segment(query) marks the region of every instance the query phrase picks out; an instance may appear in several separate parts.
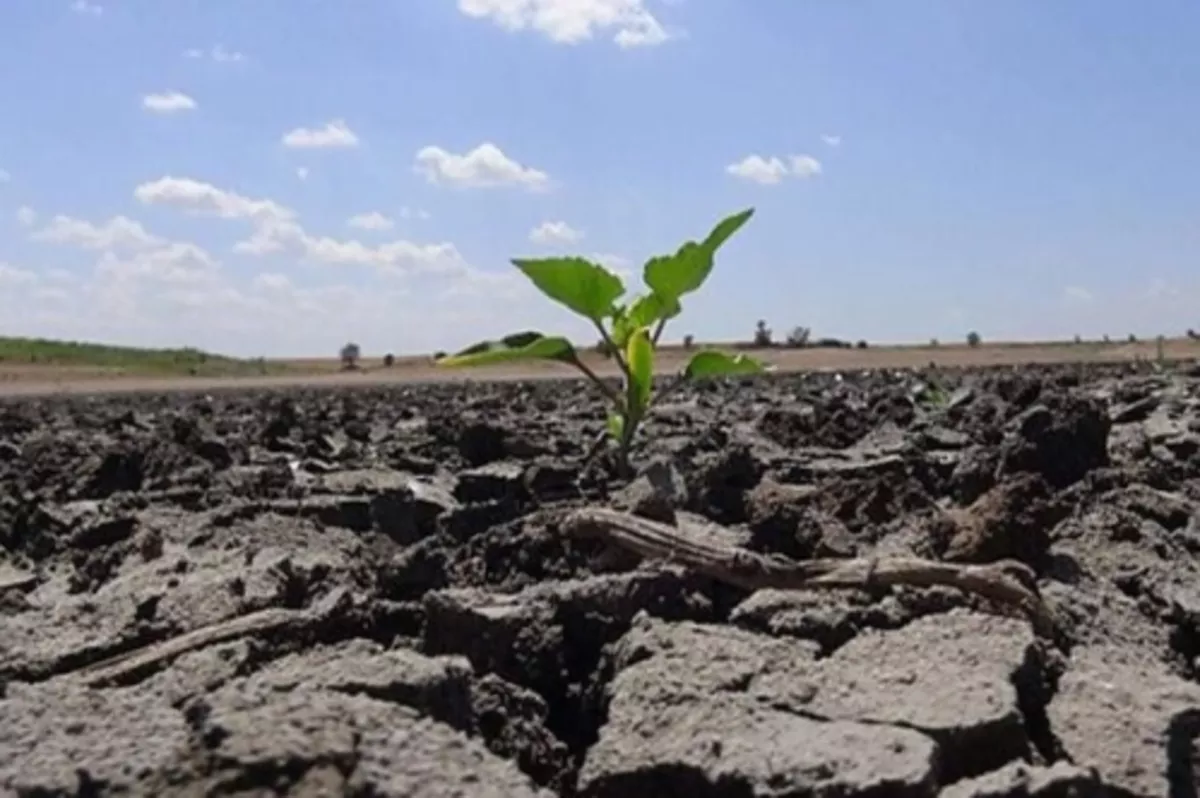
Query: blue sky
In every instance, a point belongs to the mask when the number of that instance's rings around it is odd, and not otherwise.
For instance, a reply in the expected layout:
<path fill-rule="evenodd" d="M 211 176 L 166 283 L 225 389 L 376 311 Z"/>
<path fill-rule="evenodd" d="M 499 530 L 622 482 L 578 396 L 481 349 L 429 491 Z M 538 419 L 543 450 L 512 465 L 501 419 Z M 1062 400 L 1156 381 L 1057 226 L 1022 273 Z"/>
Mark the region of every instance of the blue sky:
<path fill-rule="evenodd" d="M 590 336 L 568 313 L 537 298 L 508 262 L 511 256 L 568 253 L 597 258 L 637 282 L 644 259 L 704 233 L 722 215 L 752 205 L 758 213 L 720 256 L 712 278 L 668 330 L 709 340 L 747 337 L 760 317 L 781 333 L 802 324 L 819 334 L 874 341 L 960 340 L 973 328 L 989 339 L 1176 334 L 1200 324 L 1200 10 L 1194 0 L 1007 0 L 341 0 L 3 0 L 0 13 L 0 326 L 5 332 L 159 345 L 189 344 L 247 355 L 326 354 L 353 338 L 368 352 L 444 350 L 527 326 Z"/>

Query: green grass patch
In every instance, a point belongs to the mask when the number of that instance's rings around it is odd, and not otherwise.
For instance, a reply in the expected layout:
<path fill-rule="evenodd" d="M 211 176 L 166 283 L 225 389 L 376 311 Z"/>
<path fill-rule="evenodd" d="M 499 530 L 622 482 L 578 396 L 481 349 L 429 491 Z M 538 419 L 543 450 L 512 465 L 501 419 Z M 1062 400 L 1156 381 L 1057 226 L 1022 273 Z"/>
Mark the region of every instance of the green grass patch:
<path fill-rule="evenodd" d="M 123 375 L 200 376 L 244 376 L 283 373 L 288 370 L 286 366 L 263 359 L 240 359 L 209 353 L 195 348 L 155 349 L 109 345 L 94 343 L 30 338 L 0 337 L 0 365 L 62 367 L 103 370 Z"/>

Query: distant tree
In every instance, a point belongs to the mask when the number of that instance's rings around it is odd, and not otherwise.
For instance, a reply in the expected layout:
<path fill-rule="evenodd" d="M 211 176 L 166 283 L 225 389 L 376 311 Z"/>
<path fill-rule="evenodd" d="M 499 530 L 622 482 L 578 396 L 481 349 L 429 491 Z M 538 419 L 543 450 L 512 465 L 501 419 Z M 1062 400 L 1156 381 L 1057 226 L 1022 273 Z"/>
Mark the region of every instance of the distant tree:
<path fill-rule="evenodd" d="M 683 348 L 686 350 L 691 350 L 694 346 L 694 336 L 691 334 L 686 334 L 683 339 Z"/>
<path fill-rule="evenodd" d="M 434 360 L 438 360 L 443 358 L 447 356 L 447 352 L 438 350 L 432 356 Z"/>
<path fill-rule="evenodd" d="M 1131 333 L 1127 337 L 1128 343 L 1137 343 L 1137 338 L 1135 334 Z"/>
<path fill-rule="evenodd" d="M 753 340 L 756 347 L 765 348 L 772 346 L 773 341 L 771 329 L 767 327 L 765 320 L 760 320 L 757 322 Z"/>
<path fill-rule="evenodd" d="M 383 359 L 383 363 L 384 367 L 389 368 L 393 367 L 395 362 L 394 354 L 386 353 Z"/>
<path fill-rule="evenodd" d="M 1200 335 L 1194 330 L 1189 328 L 1187 331 L 1187 338 L 1194 340 L 1200 340 Z"/>
<path fill-rule="evenodd" d="M 809 327 L 796 326 L 788 334 L 786 341 L 789 348 L 802 348 L 808 345 L 811 334 L 811 331 Z"/>
<path fill-rule="evenodd" d="M 966 340 L 969 347 L 976 348 L 980 346 L 982 341 L 979 333 L 975 331 L 972 331 L 968 333 Z"/>
<path fill-rule="evenodd" d="M 1082 343 L 1082 339 L 1080 335 L 1076 334 L 1074 337 L 1074 343 L 1078 345 Z"/>
<path fill-rule="evenodd" d="M 936 338 L 932 338 L 930 341 L 930 347 L 936 348 L 940 346 L 940 341 Z"/>
<path fill-rule="evenodd" d="M 613 357 L 613 349 L 607 340 L 602 338 L 603 339 L 598 340 L 593 350 L 605 358 L 609 359 Z"/>
<path fill-rule="evenodd" d="M 860 339 L 856 344 L 856 348 L 861 349 L 868 349 L 868 342 Z"/>
<path fill-rule="evenodd" d="M 1110 335 L 1106 334 L 1104 334 L 1102 339 L 1103 343 L 1107 344 L 1111 343 Z"/>
<path fill-rule="evenodd" d="M 359 361 L 361 357 L 361 349 L 357 343 L 349 342 L 343 346 L 340 352 L 340 358 L 343 370 L 356 370 L 359 366 Z"/>

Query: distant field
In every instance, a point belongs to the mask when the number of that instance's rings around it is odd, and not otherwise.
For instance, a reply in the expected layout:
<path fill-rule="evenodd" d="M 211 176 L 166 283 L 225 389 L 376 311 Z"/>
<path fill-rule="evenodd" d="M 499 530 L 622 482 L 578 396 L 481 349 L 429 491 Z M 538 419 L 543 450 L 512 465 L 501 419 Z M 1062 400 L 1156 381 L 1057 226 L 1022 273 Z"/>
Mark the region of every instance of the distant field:
<path fill-rule="evenodd" d="M 226 357 L 191 349 L 158 350 L 0 337 L 0 394 L 33 395 L 66 392 L 82 393 L 139 390 L 172 390 L 395 383 L 481 379 L 549 378 L 577 375 L 570 367 L 547 363 L 525 363 L 478 369 L 437 369 L 429 356 L 399 357 L 389 369 L 377 358 L 362 358 L 359 371 L 343 372 L 338 358 L 249 360 Z M 748 351 L 784 372 L 837 369 L 951 367 L 1076 362 L 1112 362 L 1157 359 L 1157 344 L 1150 340 L 1134 342 L 999 342 L 972 348 L 964 344 L 885 346 L 856 349 L 807 348 L 750 350 L 730 344 L 712 346 Z M 1173 361 L 1200 358 L 1200 341 L 1182 338 L 1164 340 L 1163 359 Z M 661 349 L 656 363 L 661 374 L 678 370 L 691 354 L 676 345 Z M 584 353 L 584 361 L 601 375 L 618 376 L 614 363 L 589 350 Z"/>
<path fill-rule="evenodd" d="M 146 377 L 217 377 L 266 376 L 288 372 L 288 367 L 282 362 L 240 359 L 214 354 L 191 348 L 169 349 L 150 349 L 32 338 L 0 337 L 0 379 L 95 378 Z"/>

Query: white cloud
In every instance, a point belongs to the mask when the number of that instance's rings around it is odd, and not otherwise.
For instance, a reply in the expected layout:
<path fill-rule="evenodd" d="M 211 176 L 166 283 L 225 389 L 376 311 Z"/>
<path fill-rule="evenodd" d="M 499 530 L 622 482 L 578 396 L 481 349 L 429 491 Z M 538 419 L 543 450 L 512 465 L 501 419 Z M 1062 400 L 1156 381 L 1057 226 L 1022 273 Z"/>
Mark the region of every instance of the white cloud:
<path fill-rule="evenodd" d="M 32 234 L 31 238 L 36 241 L 70 245 L 89 250 L 116 250 L 135 251 L 161 246 L 165 241 L 147 231 L 140 223 L 125 216 L 117 216 L 102 224 L 97 224 L 63 215 L 55 215 L 46 226 Z"/>
<path fill-rule="evenodd" d="M 822 168 L 820 162 L 811 156 L 807 155 L 790 155 L 791 167 L 791 174 L 796 177 L 805 178 L 816 176 L 822 172 Z"/>
<path fill-rule="evenodd" d="M 821 136 L 822 141 L 827 145 L 835 148 L 840 146 L 842 139 L 840 135 L 825 134 Z"/>
<path fill-rule="evenodd" d="M 358 146 L 360 141 L 357 135 L 350 129 L 345 121 L 341 119 L 336 119 L 319 128 L 309 128 L 299 127 L 285 134 L 282 138 L 283 145 L 289 148 L 300 149 L 352 148 Z"/>
<path fill-rule="evenodd" d="M 1153 300 L 1174 298 L 1181 295 L 1179 288 L 1169 283 L 1165 280 L 1161 278 L 1154 278 L 1150 283 L 1145 292 L 1146 297 Z"/>
<path fill-rule="evenodd" d="M 7 171 L 3 169 L 0 169 L 0 184 L 8 183 L 11 179 L 11 174 Z"/>
<path fill-rule="evenodd" d="M 813 157 L 806 155 L 790 155 L 786 161 L 776 156 L 765 157 L 756 154 L 752 154 L 739 161 L 726 166 L 726 172 L 734 177 L 763 185 L 774 185 L 779 183 L 786 177 L 808 178 L 820 174 L 822 170 L 821 164 Z"/>
<path fill-rule="evenodd" d="M 245 56 L 242 52 L 228 50 L 222 45 L 218 44 L 207 50 L 196 48 L 192 48 L 185 51 L 184 56 L 190 59 L 207 59 L 217 63 L 240 63 L 245 60 Z"/>
<path fill-rule="evenodd" d="M 583 238 L 583 233 L 573 228 L 564 221 L 545 221 L 530 232 L 529 237 L 530 242 L 541 244 L 573 243 Z"/>
<path fill-rule="evenodd" d="M 412 219 L 425 220 L 431 219 L 431 215 L 428 211 L 421 209 L 415 209 L 407 206 L 400 207 L 399 217 L 406 220 Z"/>
<path fill-rule="evenodd" d="M 38 282 L 38 277 L 34 272 L 13 267 L 0 260 L 0 286 L 7 288 L 16 286 L 31 285 Z"/>
<path fill-rule="evenodd" d="M 395 275 L 415 273 L 468 276 L 472 271 L 455 246 L 447 242 L 435 244 L 419 244 L 405 240 L 397 240 L 372 246 L 356 240 L 347 240 L 310 234 L 298 223 L 289 221 L 265 223 L 259 226 L 251 237 L 236 244 L 233 250 L 240 254 L 261 256 L 272 255 L 289 255 L 301 257 L 315 263 L 334 266 L 364 266 Z"/>
<path fill-rule="evenodd" d="M 1080 286 L 1069 286 L 1064 289 L 1064 298 L 1067 303 L 1076 305 L 1089 304 L 1094 301 L 1094 295 L 1087 289 Z"/>
<path fill-rule="evenodd" d="M 303 167 L 297 167 L 295 171 L 298 178 L 302 181 L 307 181 L 308 177 L 310 176 L 310 172 L 309 168 L 301 166 Z"/>
<path fill-rule="evenodd" d="M 187 345 L 240 354 L 333 354 L 348 336 L 386 352 L 447 350 L 496 334 L 491 322 L 497 298 L 504 298 L 506 311 L 534 323 L 542 323 L 533 290 L 513 271 L 484 272 L 471 267 L 452 243 L 397 240 L 367 242 L 307 232 L 290 209 L 270 199 L 249 197 L 196 180 L 168 176 L 136 187 L 134 194 L 141 203 L 248 224 L 251 232 L 233 248 L 239 268 L 230 270 L 197 244 L 161 236 L 127 215 L 94 221 L 59 215 L 32 224 L 30 238 L 77 251 L 56 257 L 84 258 L 58 273 L 0 264 L 0 317 L 23 334 L 136 344 Z M 260 254 L 262 269 L 247 269 Z M 363 269 L 351 278 L 341 269 Z M 516 304 L 530 301 L 529 313 Z M 304 264 L 341 268 L 300 268 Z"/>
<path fill-rule="evenodd" d="M 508 31 L 535 30 L 558 44 L 575 44 L 591 39 L 598 33 L 611 33 L 613 41 L 621 48 L 658 45 L 671 38 L 662 24 L 646 7 L 644 0 L 459 0 L 458 7 L 463 14 L 476 19 L 488 19 Z"/>
<path fill-rule="evenodd" d="M 143 279 L 164 280 L 170 282 L 191 282 L 212 276 L 219 266 L 206 250 L 190 242 L 170 240 L 148 232 L 141 223 L 120 215 L 100 224 L 57 214 L 45 227 L 31 234 L 32 240 L 75 247 L 83 250 L 100 252 L 100 259 L 96 265 L 96 273 L 107 279 L 132 280 Z"/>
<path fill-rule="evenodd" d="M 485 142 L 464 155 L 451 153 L 439 146 L 427 146 L 417 152 L 415 159 L 414 171 L 425 176 L 431 184 L 481 188 L 485 187 L 518 186 L 535 190 L 549 187 L 549 175 L 535 168 L 524 166 L 506 155 L 493 143 Z"/>
<path fill-rule="evenodd" d="M 777 157 L 767 158 L 754 154 L 748 156 L 742 160 L 726 167 L 727 173 L 739 178 L 766 185 L 779 183 L 787 174 L 788 169 L 785 163 Z"/>
<path fill-rule="evenodd" d="M 388 230 L 394 227 L 394 220 L 377 211 L 373 211 L 368 213 L 359 214 L 348 219 L 347 224 L 350 226 L 365 230 L 376 231 Z"/>
<path fill-rule="evenodd" d="M 172 207 L 187 213 L 233 220 L 248 220 L 255 226 L 252 235 L 234 245 L 234 252 L 245 255 L 294 255 L 322 264 L 371 266 L 385 272 L 452 273 L 467 274 L 470 270 L 458 250 L 451 243 L 421 244 L 401 240 L 370 246 L 354 240 L 343 240 L 310 234 L 299 223 L 293 210 L 270 199 L 255 199 L 196 180 L 169 176 L 137 186 L 134 197 L 144 204 Z M 69 238 L 79 241 L 92 241 L 95 249 L 110 246 L 119 236 L 128 241 L 143 240 L 147 245 L 154 243 L 137 223 L 121 217 L 100 230 L 82 223 L 53 234 L 58 239 Z M 381 221 L 368 215 L 357 221 L 378 225 Z"/>
<path fill-rule="evenodd" d="M 256 287 L 270 289 L 279 290 L 291 288 L 293 284 L 289 278 L 285 275 L 277 273 L 262 273 L 255 277 L 253 283 Z"/>
<path fill-rule="evenodd" d="M 96 274 L 121 280 L 153 280 L 171 283 L 195 283 L 214 279 L 217 263 L 205 250 L 193 244 L 185 242 L 165 242 L 160 246 L 124 257 L 111 252 L 104 253 L 96 266 Z"/>
<path fill-rule="evenodd" d="M 22 206 L 16 212 L 15 217 L 17 221 L 21 226 L 28 227 L 36 223 L 37 218 L 37 214 L 35 210 L 28 206 Z"/>
<path fill-rule="evenodd" d="M 144 204 L 170 206 L 190 213 L 229 219 L 250 219 L 259 222 L 279 221 L 292 219 L 295 215 L 292 210 L 272 200 L 262 199 L 252 199 L 197 180 L 167 176 L 157 180 L 141 184 L 134 191 L 135 198 Z"/>
<path fill-rule="evenodd" d="M 70 4 L 70 9 L 75 12 L 80 14 L 92 16 L 100 16 L 103 12 L 103 8 L 98 4 L 90 2 L 87 0 L 75 0 Z"/>
<path fill-rule="evenodd" d="M 157 113 L 174 113 L 193 110 L 197 109 L 197 102 L 189 96 L 176 91 L 162 93 L 156 93 L 145 95 L 141 101 L 144 109 Z"/>

